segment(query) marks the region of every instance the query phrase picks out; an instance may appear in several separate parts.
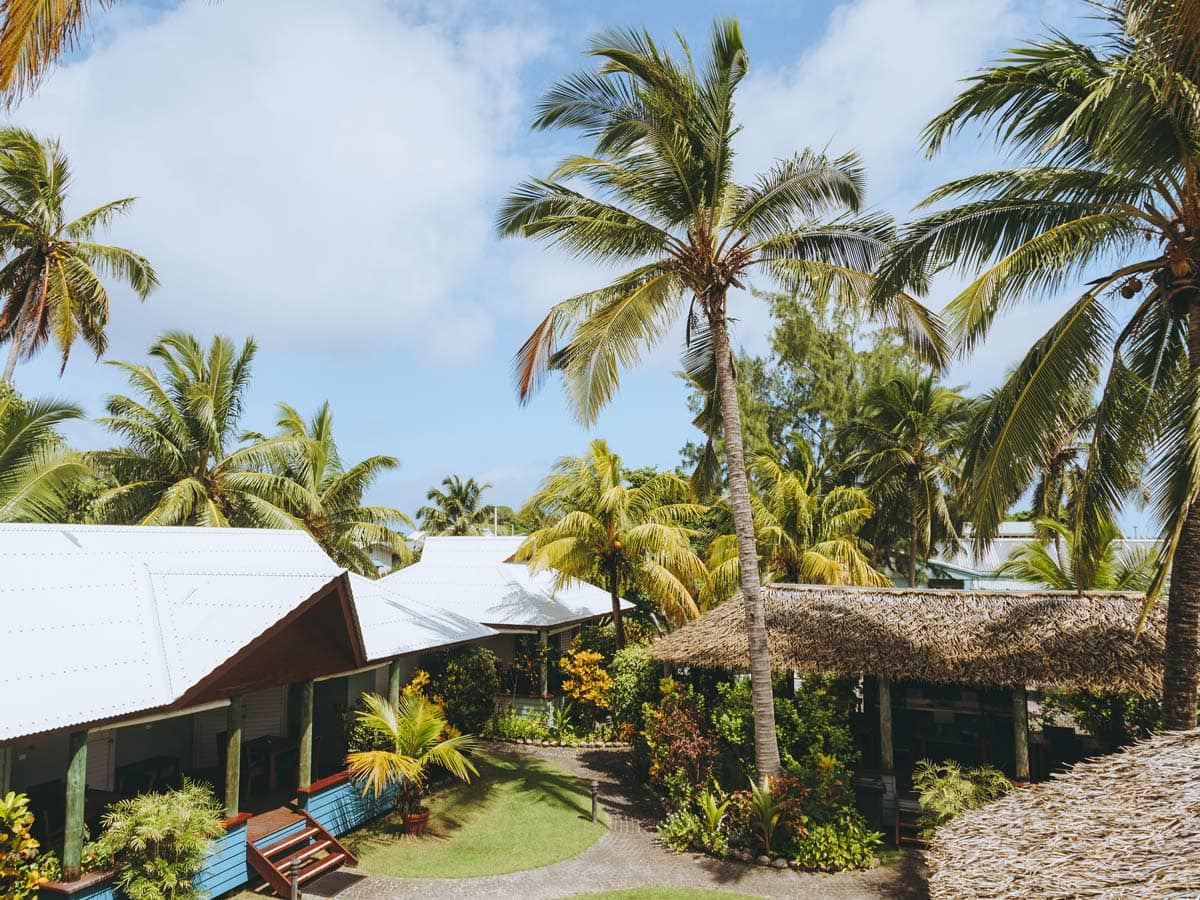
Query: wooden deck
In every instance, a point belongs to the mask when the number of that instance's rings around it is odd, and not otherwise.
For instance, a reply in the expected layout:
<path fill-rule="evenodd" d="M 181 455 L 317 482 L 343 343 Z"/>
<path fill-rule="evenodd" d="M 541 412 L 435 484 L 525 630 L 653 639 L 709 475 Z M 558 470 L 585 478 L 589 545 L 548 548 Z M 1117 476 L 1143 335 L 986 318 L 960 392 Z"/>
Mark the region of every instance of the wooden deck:
<path fill-rule="evenodd" d="M 247 821 L 247 840 L 253 842 L 304 820 L 302 815 L 285 806 L 281 806 L 253 816 Z"/>

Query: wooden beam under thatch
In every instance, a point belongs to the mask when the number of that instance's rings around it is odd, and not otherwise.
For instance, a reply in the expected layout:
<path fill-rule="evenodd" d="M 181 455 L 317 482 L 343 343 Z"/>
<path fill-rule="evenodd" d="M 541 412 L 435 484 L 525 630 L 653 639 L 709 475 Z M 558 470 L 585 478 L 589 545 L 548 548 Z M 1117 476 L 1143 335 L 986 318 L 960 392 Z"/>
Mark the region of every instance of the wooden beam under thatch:
<path fill-rule="evenodd" d="M 932 900 L 976 900 L 980 898 L 1121 898 L 1125 900 L 1196 896 L 1200 873 L 1200 730 L 1157 736 L 1120 753 L 1084 762 L 1044 783 L 1016 791 L 998 801 L 964 815 L 938 830 L 928 851 Z"/>
<path fill-rule="evenodd" d="M 1161 603 L 1138 633 L 1137 624 L 1145 603 L 1142 595 L 1123 593 L 1014 592 L 825 586 L 771 585 L 763 589 L 772 664 L 778 670 L 872 676 L 938 683 L 1044 687 L 1052 685 L 1078 690 L 1125 692 L 1151 697 L 1160 694 L 1165 624 Z M 735 598 L 667 636 L 651 648 L 651 655 L 667 663 L 738 670 L 749 668 L 743 604 Z"/>

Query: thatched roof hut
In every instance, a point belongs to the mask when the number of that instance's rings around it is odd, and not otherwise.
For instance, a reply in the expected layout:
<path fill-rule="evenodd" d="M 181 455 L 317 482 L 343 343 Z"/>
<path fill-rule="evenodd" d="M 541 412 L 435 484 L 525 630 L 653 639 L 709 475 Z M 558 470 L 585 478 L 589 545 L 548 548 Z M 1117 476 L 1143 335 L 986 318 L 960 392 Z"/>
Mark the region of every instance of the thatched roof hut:
<path fill-rule="evenodd" d="M 931 897 L 935 900 L 973 900 L 977 898 L 1121 898 L 1125 900 L 1197 896 L 1200 891 L 1200 730 L 1157 736 L 1124 752 L 1084 762 L 1044 783 L 1019 790 L 983 808 L 963 815 L 937 831 L 929 852 Z"/>
<path fill-rule="evenodd" d="M 1069 689 L 1126 692 L 1155 697 L 1160 693 L 1165 625 L 1160 603 L 1139 634 L 1137 626 L 1145 601 L 1141 595 L 1124 593 L 1012 592 L 823 586 L 771 585 L 764 588 L 766 620 L 774 666 L 803 673 L 866 674 L 897 680 L 1005 686 L 1059 686 Z M 748 665 L 743 604 L 732 599 L 659 641 L 651 650 L 652 656 L 669 663 L 744 670 Z"/>

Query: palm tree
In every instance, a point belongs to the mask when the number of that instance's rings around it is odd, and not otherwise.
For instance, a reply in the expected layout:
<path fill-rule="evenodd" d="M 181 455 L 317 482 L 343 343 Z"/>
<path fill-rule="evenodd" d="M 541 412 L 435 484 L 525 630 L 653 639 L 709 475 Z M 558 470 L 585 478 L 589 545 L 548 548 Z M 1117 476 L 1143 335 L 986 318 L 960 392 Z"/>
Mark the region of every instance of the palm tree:
<path fill-rule="evenodd" d="M 0 247 L 7 251 L 0 273 L 0 335 L 11 343 L 2 381 L 10 384 L 19 357 L 29 357 L 51 338 L 60 352 L 64 369 L 75 340 L 81 337 L 100 358 L 106 348 L 109 301 L 102 275 L 128 283 L 142 300 L 158 284 L 156 273 L 145 258 L 131 250 L 94 242 L 94 234 L 132 206 L 133 198 L 116 199 L 68 221 L 65 210 L 70 179 L 69 163 L 56 140 L 41 141 L 28 131 L 14 128 L 0 129 Z"/>
<path fill-rule="evenodd" d="M 215 337 L 206 351 L 192 335 L 170 331 L 152 345 L 150 355 L 161 364 L 162 375 L 149 366 L 127 362 L 111 362 L 125 372 L 139 398 L 113 394 L 107 401 L 108 416 L 98 421 L 126 441 L 124 447 L 91 453 L 89 458 L 113 483 L 98 495 L 92 513 L 99 521 L 153 525 L 183 525 L 300 528 L 304 523 L 288 510 L 304 509 L 307 496 L 301 485 L 286 476 L 266 469 L 282 453 L 302 453 L 306 442 L 292 437 L 257 439 L 238 447 L 238 427 L 256 345 L 248 338 L 239 351 L 227 337 Z"/>
<path fill-rule="evenodd" d="M 445 489 L 431 488 L 426 496 L 432 505 L 419 507 L 417 514 L 422 530 L 428 534 L 462 536 L 483 534 L 485 528 L 492 524 L 493 506 L 480 506 L 481 495 L 492 486 L 489 482 L 477 483 L 473 477 L 463 481 L 458 475 L 449 475 L 440 482 Z"/>
<path fill-rule="evenodd" d="M 560 459 L 526 506 L 540 511 L 552 523 L 531 533 L 518 551 L 518 558 L 528 560 L 534 570 L 554 570 L 560 586 L 575 580 L 595 580 L 610 591 L 617 649 L 625 646 L 620 602 L 622 594 L 635 586 L 657 603 L 671 623 L 682 624 L 699 614 L 692 594 L 705 575 L 703 563 L 690 546 L 695 532 L 689 527 L 706 511 L 704 506 L 688 502 L 688 482 L 671 473 L 657 473 L 634 488 L 620 459 L 601 438 L 591 442 L 587 456 L 566 456 Z"/>
<path fill-rule="evenodd" d="M 279 403 L 278 434 L 290 442 L 277 450 L 270 469 L 298 484 L 303 491 L 304 505 L 292 511 L 332 559 L 341 566 L 365 576 L 377 576 L 377 569 L 370 554 L 373 549 L 382 549 L 406 563 L 411 561 L 412 553 L 405 540 L 394 528 L 399 525 L 412 526 L 412 521 L 401 511 L 388 507 L 363 505 L 362 496 L 381 473 L 398 468 L 398 460 L 390 456 L 372 456 L 347 467 L 343 465 L 332 430 L 333 419 L 330 405 L 326 401 L 307 422 L 293 406 Z"/>
<path fill-rule="evenodd" d="M 1200 60 L 1193 43 L 1179 42 L 1175 6 L 1153 0 L 1116 0 L 1105 7 L 1108 30 L 1091 47 L 1057 33 L 1021 47 L 975 77 L 950 108 L 928 125 L 924 143 L 934 153 L 957 130 L 977 121 L 1025 164 L 953 181 L 934 192 L 926 203 L 956 202 L 909 225 L 879 274 L 878 297 L 900 289 L 924 290 L 930 273 L 952 265 L 976 277 L 946 308 L 965 351 L 985 337 L 996 314 L 1026 298 L 1048 295 L 1088 278 L 1076 300 L 1036 343 L 992 399 L 966 460 L 968 510 L 979 545 L 991 540 L 1011 503 L 1026 489 L 1048 447 L 1071 417 L 1072 386 L 1102 387 L 1073 519 L 1074 540 L 1085 568 L 1098 558 L 1104 527 L 1145 474 L 1164 535 L 1159 572 L 1149 596 L 1158 593 L 1172 559 L 1164 675 L 1164 725 L 1175 730 L 1194 727 L 1200 664 L 1196 650 L 1200 629 L 1200 432 L 1194 412 L 1200 383 L 1200 214 Z"/>
<path fill-rule="evenodd" d="M 80 456 L 66 449 L 54 428 L 63 421 L 82 418 L 82 411 L 74 405 L 52 401 L 22 401 L 9 389 L 0 387 L 0 522 L 61 522 L 67 512 L 71 489 L 91 473 Z"/>
<path fill-rule="evenodd" d="M 958 390 L 941 385 L 933 375 L 910 370 L 866 391 L 861 412 L 851 423 L 850 430 L 859 448 L 849 459 L 847 468 L 859 472 L 874 503 L 891 513 L 879 522 L 877 533 L 881 536 L 895 534 L 907 543 L 908 584 L 917 585 L 918 565 L 926 563 L 938 538 L 955 539 L 957 535 L 948 499 L 959 478 L 959 451 L 973 406 Z"/>
<path fill-rule="evenodd" d="M 749 63 L 736 19 L 714 23 L 708 60 L 697 68 L 687 47 L 682 62 L 659 47 L 647 33 L 631 30 L 602 34 L 590 48 L 600 68 L 575 74 L 550 89 L 540 104 L 534 128 L 576 128 L 593 146 L 590 154 L 566 158 L 548 178 L 525 181 L 504 202 L 497 222 L 502 235 L 528 237 L 559 245 L 578 258 L 634 266 L 609 285 L 556 303 L 515 357 L 518 396 L 526 401 L 551 370 L 563 373 L 570 403 L 579 419 L 590 424 L 617 390 L 620 367 L 634 365 L 685 316 L 695 362 L 712 373 L 720 408 L 730 501 L 735 521 L 752 672 L 757 772 L 771 778 L 780 772 L 771 689 L 771 667 L 759 588 L 758 565 L 728 322 L 728 294 L 759 273 L 805 295 L 833 293 L 846 303 L 868 292 L 870 272 L 892 232 L 887 218 L 861 213 L 864 175 L 858 158 L 852 153 L 835 159 L 808 150 L 781 161 L 747 185 L 733 181 L 734 96 Z M 924 350 L 936 356 L 939 333 L 927 311 L 906 295 L 891 292 L 881 308 Z"/>
<path fill-rule="evenodd" d="M 1156 551 L 1150 549 L 1120 548 L 1121 534 L 1110 522 L 1103 525 L 1105 537 L 1099 557 L 1085 566 L 1076 555 L 1073 541 L 1074 535 L 1069 526 L 1056 520 L 1042 519 L 1036 521 L 1039 528 L 1056 534 L 1065 548 L 1064 554 L 1051 553 L 1045 542 L 1034 540 L 1017 547 L 997 570 L 998 575 L 1044 586 L 1052 590 L 1073 591 L 1107 590 L 1145 592 L 1153 582 L 1156 571 Z"/>
<path fill-rule="evenodd" d="M 477 742 L 473 735 L 447 736 L 448 724 L 443 714 L 430 700 L 418 693 L 405 693 L 394 708 L 385 697 L 374 694 L 363 696 L 364 709 L 357 713 L 359 723 L 379 735 L 386 744 L 384 748 L 351 752 L 346 759 L 351 776 L 377 797 L 390 785 L 400 784 L 397 805 L 406 813 L 420 812 L 420 802 L 426 788 L 428 768 L 435 766 L 443 769 L 455 777 L 467 782 L 478 772 L 467 756 L 476 748 Z"/>
<path fill-rule="evenodd" d="M 81 38 L 87 29 L 88 19 L 94 4 L 107 8 L 113 0 L 60 0 L 50 3 L 39 0 L 0 0 L 0 18 L 4 19 L 0 33 L 0 99 L 9 107 L 18 99 L 35 88 L 46 72 L 58 62 L 62 55 L 78 47 Z"/>
<path fill-rule="evenodd" d="M 749 467 L 758 488 L 753 497 L 759 556 L 764 568 L 762 575 L 765 582 L 889 586 L 893 583 L 870 564 L 870 545 L 858 535 L 875 510 L 865 490 L 850 486 L 825 487 L 810 456 L 799 469 L 787 468 L 771 450 L 756 454 Z M 701 590 L 701 607 L 708 608 L 735 594 L 740 575 L 735 535 L 721 535 L 712 542 L 707 552 L 708 577 Z"/>

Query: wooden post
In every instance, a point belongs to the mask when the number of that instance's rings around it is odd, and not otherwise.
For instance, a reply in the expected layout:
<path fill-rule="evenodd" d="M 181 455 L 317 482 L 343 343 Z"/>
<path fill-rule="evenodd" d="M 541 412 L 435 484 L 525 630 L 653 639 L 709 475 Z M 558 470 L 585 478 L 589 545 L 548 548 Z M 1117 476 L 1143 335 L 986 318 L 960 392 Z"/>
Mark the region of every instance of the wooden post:
<path fill-rule="evenodd" d="M 243 700 L 241 696 L 231 697 L 227 712 L 225 789 L 225 814 L 230 817 L 238 815 L 240 802 L 240 783 L 241 743 Z"/>
<path fill-rule="evenodd" d="M 307 787 L 312 783 L 313 761 L 312 757 L 313 745 L 313 727 L 314 683 L 311 679 L 301 683 L 298 761 L 298 787 L 303 788 Z"/>
<path fill-rule="evenodd" d="M 396 708 L 399 703 L 401 688 L 401 675 L 400 664 L 398 660 L 392 660 L 389 665 L 388 700 L 392 707 Z"/>
<path fill-rule="evenodd" d="M 87 731 L 77 731 L 69 734 L 69 742 L 66 790 L 65 830 L 62 863 L 63 881 L 72 881 L 80 879 L 85 826 L 85 813 L 87 758 Z"/>
<path fill-rule="evenodd" d="M 885 772 L 890 773 L 894 772 L 893 727 L 892 718 L 891 684 L 889 679 L 881 676 L 878 680 L 880 725 L 880 766 Z"/>
<path fill-rule="evenodd" d="M 13 749 L 11 745 L 0 746 L 0 795 L 6 794 L 11 788 L 11 767 L 12 763 Z"/>
<path fill-rule="evenodd" d="M 543 699 L 549 694 L 548 683 L 548 643 L 549 631 L 544 629 L 539 632 L 540 664 L 539 680 L 540 684 L 540 693 Z"/>
<path fill-rule="evenodd" d="M 1017 781 L 1030 781 L 1030 772 L 1028 730 L 1028 716 L 1027 693 L 1025 685 L 1013 687 L 1012 696 L 1014 727 L 1015 777 Z"/>

